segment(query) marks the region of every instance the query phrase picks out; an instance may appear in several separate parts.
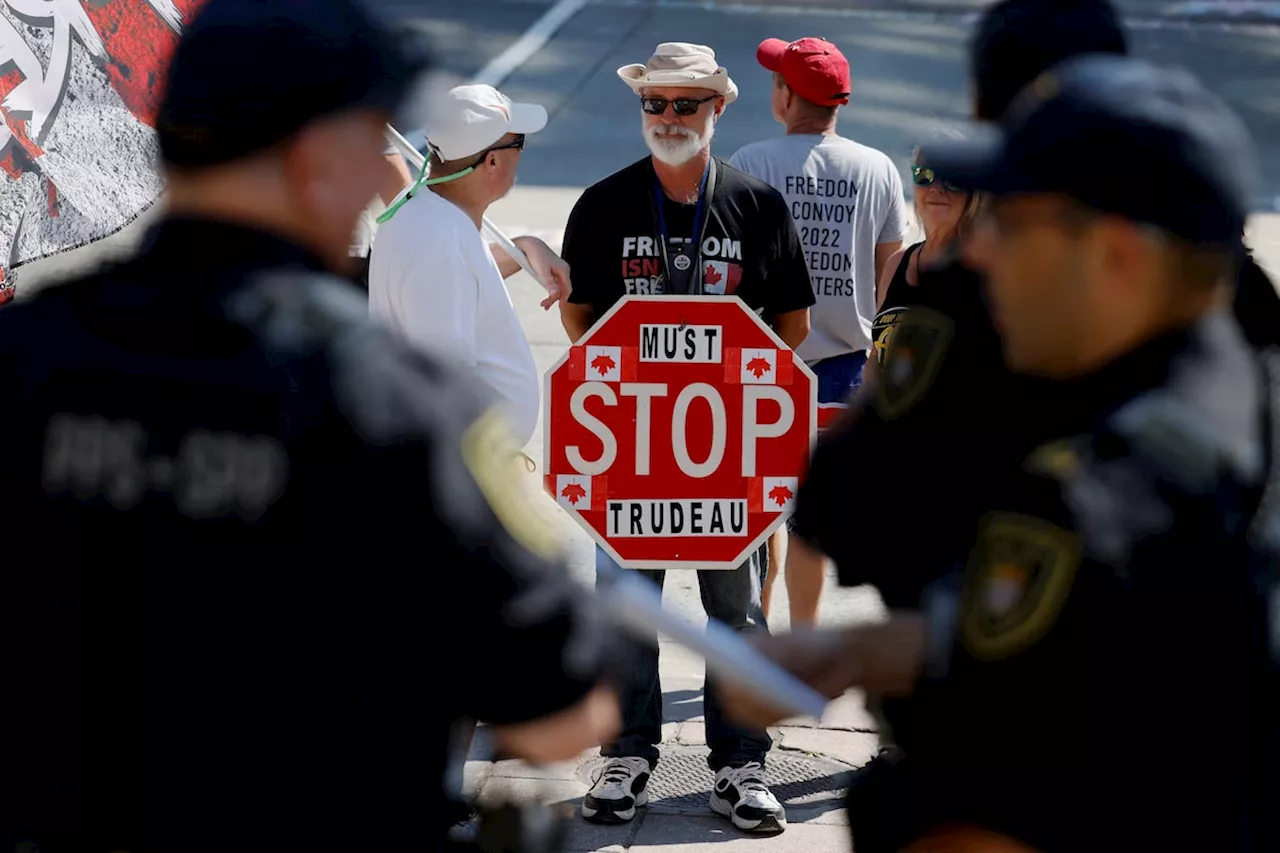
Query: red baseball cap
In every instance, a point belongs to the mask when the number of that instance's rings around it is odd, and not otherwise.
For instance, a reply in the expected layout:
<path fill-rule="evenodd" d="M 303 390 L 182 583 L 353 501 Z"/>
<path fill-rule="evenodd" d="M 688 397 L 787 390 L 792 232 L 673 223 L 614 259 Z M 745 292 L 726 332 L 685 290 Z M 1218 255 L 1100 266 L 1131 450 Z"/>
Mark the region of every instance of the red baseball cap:
<path fill-rule="evenodd" d="M 781 74 L 788 86 L 804 99 L 816 104 L 827 106 L 848 103 L 851 89 L 850 71 L 847 59 L 832 43 L 820 38 L 806 37 L 789 43 L 777 38 L 764 40 L 757 49 L 757 61 L 767 70 Z"/>

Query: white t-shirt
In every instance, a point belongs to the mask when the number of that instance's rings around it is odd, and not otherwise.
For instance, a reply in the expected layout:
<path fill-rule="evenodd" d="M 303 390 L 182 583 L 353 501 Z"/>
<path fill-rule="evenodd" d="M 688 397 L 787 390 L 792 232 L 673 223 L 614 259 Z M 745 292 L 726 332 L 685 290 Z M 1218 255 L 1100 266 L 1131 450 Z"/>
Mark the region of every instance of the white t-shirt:
<path fill-rule="evenodd" d="M 474 222 L 458 207 L 425 187 L 378 230 L 372 248 L 369 278 L 370 313 L 413 344 L 471 368 L 501 401 L 520 445 L 527 443 L 535 430 L 539 412 L 539 378 L 530 348 L 493 255 Z"/>
<path fill-rule="evenodd" d="M 730 164 L 772 185 L 783 195 L 794 220 L 804 251 L 817 304 L 810 309 L 811 331 L 796 352 L 809 363 L 871 348 L 876 295 L 874 251 L 877 244 L 903 240 L 909 227 L 901 177 L 891 159 L 882 152 L 839 136 L 794 134 L 746 145 L 731 158 Z"/>

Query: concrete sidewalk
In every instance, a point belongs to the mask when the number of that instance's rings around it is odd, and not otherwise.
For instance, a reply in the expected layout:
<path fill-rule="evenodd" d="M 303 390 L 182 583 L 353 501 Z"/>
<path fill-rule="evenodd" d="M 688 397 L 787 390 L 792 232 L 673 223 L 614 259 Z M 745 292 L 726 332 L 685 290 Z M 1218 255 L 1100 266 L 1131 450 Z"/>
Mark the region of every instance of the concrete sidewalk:
<path fill-rule="evenodd" d="M 571 816 L 567 852 L 665 849 L 668 853 L 735 841 L 752 844 L 754 849 L 803 853 L 852 849 L 843 802 L 850 774 L 869 760 L 879 746 L 874 723 L 864 710 L 861 695 L 852 693 L 833 703 L 821 721 L 798 719 L 770 730 L 775 742 L 769 758 L 769 784 L 787 809 L 789 826 L 782 835 L 759 837 L 740 832 L 726 819 L 711 812 L 707 804 L 714 777 L 706 765 L 701 661 L 680 647 L 664 641 L 661 648 L 661 675 L 664 692 L 664 753 L 650 783 L 651 802 L 631 823 L 618 826 L 591 825 L 580 817 L 579 806 L 601 761 L 595 749 L 571 763 L 535 768 L 519 761 L 469 761 L 466 768 L 466 790 L 486 806 L 506 801 L 539 802 L 561 809 Z M 473 756 L 487 753 L 488 743 L 481 730 L 473 747 Z"/>

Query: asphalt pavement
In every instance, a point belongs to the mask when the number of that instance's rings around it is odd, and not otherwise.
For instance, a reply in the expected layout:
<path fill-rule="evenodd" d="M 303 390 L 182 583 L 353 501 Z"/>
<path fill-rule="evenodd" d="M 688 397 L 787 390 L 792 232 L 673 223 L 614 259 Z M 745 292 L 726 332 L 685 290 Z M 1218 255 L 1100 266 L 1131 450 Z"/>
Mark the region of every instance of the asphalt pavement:
<path fill-rule="evenodd" d="M 574 0 L 559 2 L 382 0 L 382 12 L 431 34 L 447 72 L 465 81 L 523 46 L 528 57 L 498 84 L 512 98 L 545 104 L 552 117 L 545 131 L 531 137 L 522 158 L 519 186 L 491 211 L 491 219 L 511 236 L 533 232 L 557 247 L 568 212 L 583 187 L 645 155 L 635 98 L 613 72 L 624 63 L 643 62 L 662 40 L 711 44 L 742 90 L 718 128 L 714 149 L 725 158 L 743 144 L 781 133 L 768 112 L 769 75 L 754 63 L 755 46 L 766 37 L 824 36 L 840 46 L 854 66 L 854 101 L 841 112 L 840 133 L 888 152 L 904 170 L 916 141 L 938 125 L 962 120 L 969 109 L 964 61 L 968 30 L 981 0 L 836 0 L 714 2 L 597 0 L 574 12 Z M 849 771 L 865 762 L 875 748 L 874 726 L 854 694 L 834 704 L 822 721 L 800 721 L 775 731 L 776 744 L 771 763 L 793 818 L 789 831 L 776 839 L 745 839 L 704 805 L 712 780 L 702 761 L 701 663 L 696 657 L 664 641 L 662 662 L 668 756 L 655 779 L 658 796 L 645 815 L 626 827 L 598 828 L 575 821 L 569 850 L 697 846 L 735 840 L 780 850 L 849 849 L 840 796 Z M 1120 0 L 1139 55 L 1188 67 L 1237 108 L 1255 136 L 1261 153 L 1250 238 L 1266 266 L 1280 279 L 1280 82 L 1280 2 Z M 535 798 L 572 809 L 590 781 L 593 756 L 548 769 L 483 761 L 484 735 L 467 770 L 468 786 L 488 803 L 507 797 Z M 159 212 L 158 208 L 112 239 L 17 270 L 19 299 L 59 277 L 131 251 L 143 229 Z M 540 369 L 549 370 L 568 344 L 556 311 L 541 311 L 538 286 L 520 274 L 508 283 Z M 823 603 L 821 618 L 828 625 L 880 618 L 884 610 L 874 591 L 836 589 L 833 580 Z M 593 549 L 590 541 L 552 501 L 542 499 L 547 521 L 572 544 L 573 570 L 584 582 L 591 582 Z M 671 572 L 663 601 L 694 620 L 702 618 L 694 574 Z M 525 37 L 539 22 L 554 7 L 568 19 L 544 41 Z M 778 583 L 773 628 L 787 629 L 785 588 Z M 541 459 L 541 428 L 526 450 Z"/>

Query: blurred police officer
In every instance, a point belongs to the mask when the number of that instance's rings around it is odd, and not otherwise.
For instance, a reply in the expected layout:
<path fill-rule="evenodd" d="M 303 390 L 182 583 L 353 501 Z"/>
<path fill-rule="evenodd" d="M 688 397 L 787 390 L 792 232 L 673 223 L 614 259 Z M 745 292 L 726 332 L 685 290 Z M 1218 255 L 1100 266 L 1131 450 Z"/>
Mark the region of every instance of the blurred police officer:
<path fill-rule="evenodd" d="M 855 683 L 873 692 L 914 693 L 922 700 L 910 778 L 912 826 L 901 841 L 941 827 L 964 825 L 997 832 L 1041 850 L 1274 849 L 1262 823 L 1275 811 L 1275 660 L 1268 660 L 1266 593 L 1274 581 L 1276 545 L 1255 533 L 1274 526 L 1278 509 L 1264 498 L 1272 447 L 1263 426 L 1278 413 L 1273 391 L 1230 312 L 1231 286 L 1255 160 L 1240 120 L 1188 75 L 1117 57 L 1083 57 L 1038 78 L 1013 107 L 1005 128 L 968 144 L 926 146 L 921 157 L 944 181 L 993 195 L 983 229 L 970 241 L 969 260 L 984 273 L 1010 368 L 1054 383 L 1086 416 L 1028 454 L 1019 471 L 1000 472 L 1000 498 L 981 519 L 960 592 L 939 586 L 920 612 L 896 615 L 883 625 L 762 640 L 776 658 L 834 696 Z M 1196 686 L 1195 727 L 1236 733 L 1239 748 L 1216 752 L 1207 784 L 1191 783 L 1182 751 L 1189 685 Z M 777 716 L 741 695 L 731 705 L 754 725 Z"/>
<path fill-rule="evenodd" d="M 925 585 L 962 565 L 977 522 L 997 482 L 990 471 L 1017 464 L 1045 431 L 1058 428 L 1071 409 L 1058 390 L 1009 370 L 1002 361 L 1000 339 L 991 318 L 981 276 L 958 256 L 947 256 L 936 267 L 922 266 L 911 304 L 898 313 L 894 331 L 910 343 L 923 369 L 899 375 L 882 375 L 883 382 L 854 402 L 847 417 L 821 441 L 798 498 L 787 562 L 834 560 L 842 585 L 874 584 L 889 608 L 915 608 Z M 976 119 L 989 122 L 1004 113 L 1015 94 L 1040 73 L 1072 55 L 1125 53 L 1129 46 L 1117 14 L 1108 0 L 1007 0 L 984 11 L 971 44 L 970 69 Z M 880 792 L 878 771 L 898 759 L 911 740 L 912 701 L 888 700 L 870 707 L 880 717 L 881 741 L 887 748 L 853 789 L 849 806 L 859 848 L 875 853 L 875 825 L 894 822 Z M 875 483 L 875 488 L 849 490 L 851 481 Z"/>
<path fill-rule="evenodd" d="M 535 760 L 564 759 L 613 734 L 617 703 L 598 686 L 600 642 L 590 611 L 564 572 L 558 550 L 507 476 L 514 452 L 502 422 L 469 388 L 474 384 L 368 326 L 364 299 L 331 273 L 347 263 L 346 240 L 381 175 L 384 126 L 411 95 L 426 62 L 349 0 L 210 0 L 183 33 L 157 122 L 170 206 L 136 258 L 0 311 L 0 401 L 4 407 L 6 452 L 0 455 L 0 503 L 7 507 L 6 566 L 0 579 L 6 708 L 4 815 L 48 850 L 110 850 L 435 848 L 450 822 L 442 805 L 449 727 L 463 715 L 493 723 L 500 750 Z M 441 651 L 484 647 L 484 659 Z M 416 569 L 399 559 L 409 550 L 422 558 Z M 429 616 L 443 601 L 455 619 Z"/>
<path fill-rule="evenodd" d="M 919 287 L 911 288 L 917 303 L 904 310 L 899 330 L 909 333 L 924 369 L 902 377 L 889 376 L 854 403 L 848 416 L 823 440 L 798 498 L 789 560 L 833 559 L 844 585 L 875 584 L 889 607 L 914 607 L 922 587 L 954 561 L 966 546 L 995 455 L 1032 439 L 1026 417 L 1035 406 L 1009 403 L 1034 392 L 1036 384 L 1012 375 L 1002 363 L 999 338 L 991 321 L 980 277 L 959 258 L 948 258 L 939 269 L 922 268 Z M 1084 0 L 1068 3 L 1009 0 L 986 11 L 972 46 L 971 70 L 976 119 L 995 120 L 1020 88 L 1064 58 L 1091 53 L 1125 53 L 1128 43 L 1108 0 Z M 875 488 L 849 491 L 850 478 L 876 483 Z M 919 536 L 922 524 L 929 524 L 929 536 Z"/>

